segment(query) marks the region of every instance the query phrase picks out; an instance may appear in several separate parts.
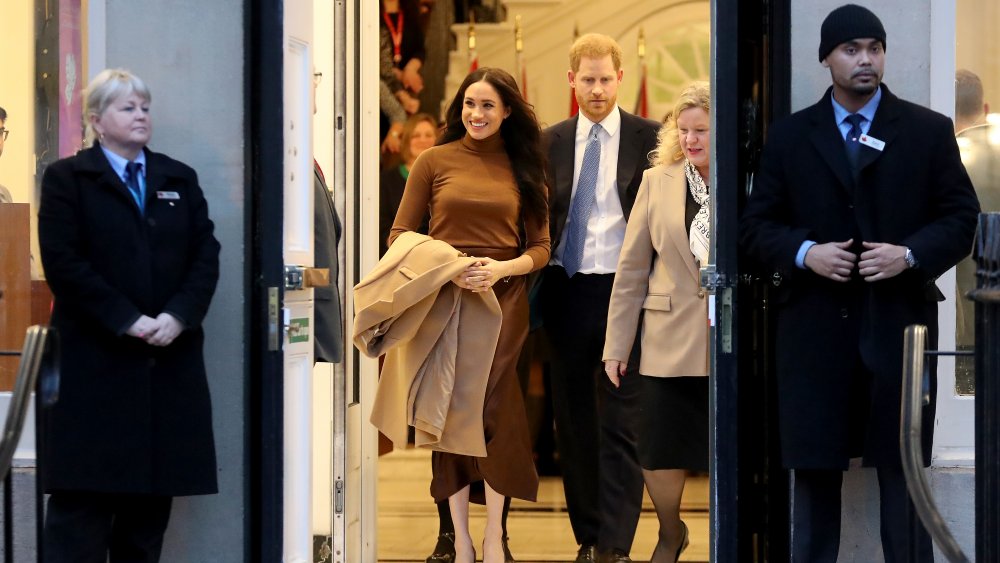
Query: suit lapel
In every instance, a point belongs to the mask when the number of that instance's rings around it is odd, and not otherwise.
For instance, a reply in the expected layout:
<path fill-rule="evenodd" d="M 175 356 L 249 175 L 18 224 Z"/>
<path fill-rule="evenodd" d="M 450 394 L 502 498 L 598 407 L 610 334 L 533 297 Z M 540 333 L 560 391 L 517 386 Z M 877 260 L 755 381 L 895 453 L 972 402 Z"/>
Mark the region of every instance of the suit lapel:
<path fill-rule="evenodd" d="M 621 117 L 619 151 L 617 163 L 617 189 L 620 201 L 623 202 L 628 200 L 627 192 L 632 179 L 635 175 L 635 170 L 640 157 L 640 152 L 638 130 L 634 125 L 631 114 L 619 109 Z"/>
<path fill-rule="evenodd" d="M 557 180 L 556 191 L 560 204 L 560 208 L 568 211 L 572 193 L 573 185 L 575 158 L 575 134 L 579 117 L 576 116 L 565 122 L 566 126 L 556 131 L 554 156 L 557 168 Z M 564 224 L 566 219 L 565 215 L 561 218 Z"/>
<path fill-rule="evenodd" d="M 810 140 L 818 151 L 821 157 L 834 173 L 847 192 L 853 192 L 854 183 L 843 140 L 836 122 L 830 97 L 832 93 L 832 87 L 824 98 L 810 109 L 813 123 L 810 134 Z"/>
<path fill-rule="evenodd" d="M 900 106 L 896 97 L 883 85 L 882 90 L 882 97 L 871 126 L 867 135 L 881 141 L 887 146 L 894 140 L 898 132 L 898 126 L 897 119 L 900 113 Z M 859 159 L 859 171 L 863 169 L 877 160 L 884 151 L 877 150 L 866 145 L 862 144 Z"/>
<path fill-rule="evenodd" d="M 146 195 L 145 206 L 148 212 L 151 198 L 155 198 L 155 194 L 163 189 L 166 183 L 167 176 L 165 172 L 166 168 L 166 164 L 163 160 L 159 158 L 159 155 L 144 148 L 147 163 L 146 176 Z"/>
<path fill-rule="evenodd" d="M 668 218 L 666 223 L 668 234 L 693 279 L 700 280 L 700 276 L 697 270 L 690 247 L 689 236 L 686 226 L 687 193 L 688 189 L 686 178 L 683 169 L 683 161 L 670 167 L 665 171 L 661 184 L 663 188 L 663 200 L 667 205 L 666 214 Z"/>

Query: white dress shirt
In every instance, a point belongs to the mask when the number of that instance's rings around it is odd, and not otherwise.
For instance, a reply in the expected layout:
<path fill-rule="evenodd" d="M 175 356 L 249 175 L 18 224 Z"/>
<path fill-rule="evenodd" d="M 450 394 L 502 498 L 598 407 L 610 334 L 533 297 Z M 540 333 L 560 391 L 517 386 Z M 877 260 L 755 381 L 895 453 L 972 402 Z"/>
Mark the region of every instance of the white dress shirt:
<path fill-rule="evenodd" d="M 626 229 L 626 222 L 617 189 L 617 172 L 620 141 L 621 115 L 617 104 L 600 123 L 602 129 L 598 136 L 601 147 L 601 155 L 596 185 L 595 202 L 588 221 L 586 238 L 579 272 L 587 274 L 606 274 L 615 272 Z M 586 146 L 594 123 L 580 112 L 575 137 L 573 195 L 575 197 Z M 550 263 L 562 265 L 562 253 L 572 217 L 567 217 L 567 222 L 562 231 L 557 251 Z"/>

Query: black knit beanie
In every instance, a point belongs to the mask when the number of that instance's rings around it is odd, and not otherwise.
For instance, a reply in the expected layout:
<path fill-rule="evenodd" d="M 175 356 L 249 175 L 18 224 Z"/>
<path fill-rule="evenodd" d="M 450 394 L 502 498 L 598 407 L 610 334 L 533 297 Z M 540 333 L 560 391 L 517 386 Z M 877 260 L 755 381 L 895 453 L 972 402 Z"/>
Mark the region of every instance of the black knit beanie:
<path fill-rule="evenodd" d="M 884 50 L 886 46 L 886 33 L 882 23 L 876 15 L 866 8 L 852 4 L 847 4 L 832 11 L 824 20 L 821 27 L 821 40 L 819 48 L 819 61 L 822 62 L 832 50 L 842 43 L 855 39 L 866 38 L 873 38 L 881 41 Z"/>

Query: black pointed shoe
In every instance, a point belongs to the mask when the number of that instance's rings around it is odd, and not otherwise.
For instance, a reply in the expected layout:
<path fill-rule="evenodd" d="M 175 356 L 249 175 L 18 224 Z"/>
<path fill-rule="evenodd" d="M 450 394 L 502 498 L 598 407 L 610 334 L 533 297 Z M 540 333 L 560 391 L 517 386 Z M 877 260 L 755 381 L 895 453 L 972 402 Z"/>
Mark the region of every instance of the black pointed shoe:
<path fill-rule="evenodd" d="M 432 554 L 426 558 L 425 563 L 453 563 L 455 559 L 455 535 L 453 532 L 439 534 L 437 543 Z"/>

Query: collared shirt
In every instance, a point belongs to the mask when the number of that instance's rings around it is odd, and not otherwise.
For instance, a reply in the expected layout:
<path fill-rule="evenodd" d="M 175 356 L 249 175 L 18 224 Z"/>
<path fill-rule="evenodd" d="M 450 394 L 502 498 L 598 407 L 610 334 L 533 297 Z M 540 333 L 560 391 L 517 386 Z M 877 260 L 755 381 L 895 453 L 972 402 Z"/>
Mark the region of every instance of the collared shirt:
<path fill-rule="evenodd" d="M 625 233 L 626 222 L 618 193 L 617 180 L 618 159 L 621 136 L 621 114 L 617 104 L 600 123 L 602 129 L 598 135 L 601 146 L 601 155 L 595 193 L 596 198 L 589 217 L 586 238 L 579 272 L 589 274 L 606 274 L 615 272 Z M 575 137 L 573 193 L 575 195 L 585 152 L 590 133 L 594 123 L 580 112 Z M 562 253 L 569 228 L 564 228 L 557 249 L 550 263 L 561 265 Z M 567 227 L 573 219 L 567 217 Z"/>
<path fill-rule="evenodd" d="M 881 86 L 869 101 L 861 108 L 856 113 L 864 118 L 860 125 L 863 134 L 867 134 L 870 128 L 881 100 L 882 95 Z M 847 119 L 852 113 L 845 109 L 831 94 L 831 99 L 836 123 L 841 135 L 845 141 L 852 126 Z M 817 242 L 809 240 L 805 240 L 801 245 L 796 255 L 795 262 L 797 267 L 801 269 L 806 269 L 804 260 L 807 252 Z"/>
<path fill-rule="evenodd" d="M 112 168 L 122 181 L 127 186 L 126 166 L 129 161 L 125 158 L 113 152 L 101 145 L 101 149 L 108 160 Z M 140 151 L 134 162 L 140 164 L 139 184 L 141 195 L 141 199 L 136 199 L 136 195 L 132 194 L 138 206 L 142 209 L 142 202 L 145 201 L 146 191 L 146 166 L 145 151 Z"/>

